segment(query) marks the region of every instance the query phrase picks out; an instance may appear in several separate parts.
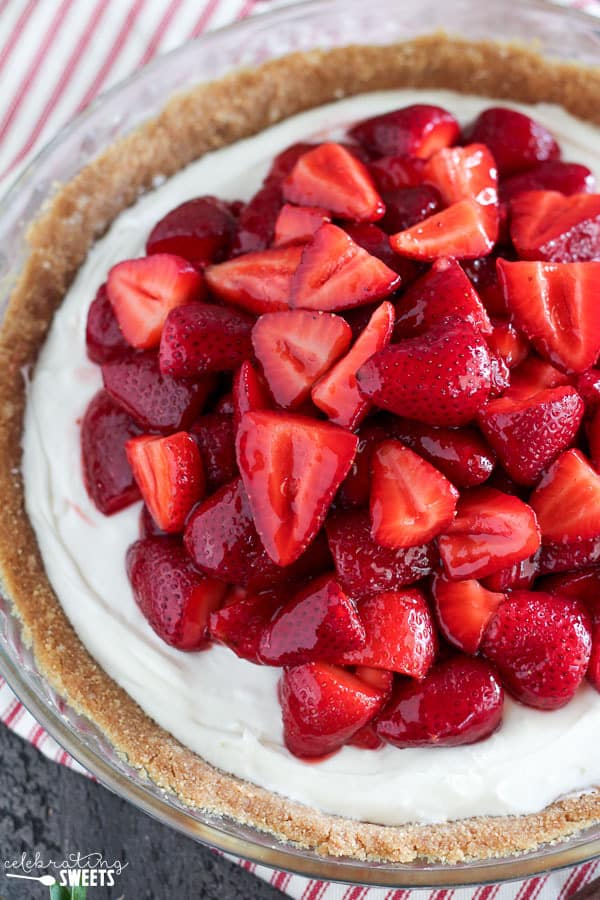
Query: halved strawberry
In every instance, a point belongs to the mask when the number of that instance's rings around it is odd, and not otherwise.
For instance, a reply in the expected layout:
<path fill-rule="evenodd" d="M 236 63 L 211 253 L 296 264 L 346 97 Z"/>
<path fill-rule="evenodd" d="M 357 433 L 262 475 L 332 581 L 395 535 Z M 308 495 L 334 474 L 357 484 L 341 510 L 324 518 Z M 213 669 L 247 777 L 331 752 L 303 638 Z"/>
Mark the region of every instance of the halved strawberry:
<path fill-rule="evenodd" d="M 592 467 L 579 450 L 571 449 L 562 454 L 549 469 L 530 498 L 531 507 L 535 510 L 544 542 L 556 542 L 567 543 L 600 537 L 600 475 Z"/>
<path fill-rule="evenodd" d="M 436 665 L 421 682 L 403 680 L 397 684 L 392 699 L 376 722 L 375 730 L 380 737 L 397 747 L 458 746 L 483 740 L 499 727 L 502 717 L 504 696 L 502 688 L 492 668 L 482 659 L 457 655 Z"/>
<path fill-rule="evenodd" d="M 542 592 L 514 591 L 499 607 L 488 625 L 482 642 L 481 651 L 495 666 L 505 688 L 519 700 L 527 705 L 542 709 L 557 709 L 569 702 L 585 676 L 591 654 L 591 631 L 589 617 L 584 607 L 577 599 L 563 597 Z"/>
<path fill-rule="evenodd" d="M 338 217 L 358 221 L 375 221 L 381 218 L 385 212 L 385 206 L 376 190 L 367 168 L 344 147 L 336 143 L 330 142 L 319 145 L 301 156 L 282 185 L 284 199 L 300 206 L 316 206 L 324 208 Z"/>
<path fill-rule="evenodd" d="M 226 204 L 214 196 L 202 196 L 185 202 L 169 212 L 154 226 L 146 243 L 146 254 L 166 253 L 175 254 L 187 260 L 198 268 L 213 262 L 218 262 L 227 257 L 237 228 L 237 221 Z"/>
<path fill-rule="evenodd" d="M 271 665 L 286 666 L 317 661 L 337 663 L 345 651 L 360 649 L 366 643 L 365 628 L 353 601 L 345 595 L 333 576 L 326 574 L 312 581 L 291 598 L 274 616 L 263 632 L 260 643 L 259 654 L 262 661 Z"/>
<path fill-rule="evenodd" d="M 257 593 L 250 592 L 240 587 L 231 587 L 221 608 L 211 613 L 209 621 L 209 631 L 212 639 L 227 646 L 238 656 L 260 665 L 259 645 L 264 630 L 275 613 L 282 607 L 284 600 L 280 591 L 274 590 Z"/>
<path fill-rule="evenodd" d="M 272 243 L 276 221 L 283 202 L 280 181 L 267 179 L 254 196 L 243 207 L 239 216 L 238 227 L 231 248 L 231 255 L 237 256 L 241 254 L 256 253 L 267 249 Z"/>
<path fill-rule="evenodd" d="M 559 159 L 560 149 L 552 134 L 541 124 L 523 113 L 504 107 L 492 107 L 483 111 L 465 131 L 463 136 L 467 141 L 484 143 L 489 148 L 497 164 L 499 172 L 502 176 L 527 169 L 540 162 Z"/>
<path fill-rule="evenodd" d="M 460 649 L 469 654 L 476 654 L 481 643 L 485 629 L 500 604 L 505 598 L 505 594 L 489 591 L 476 580 L 472 579 L 457 581 L 450 580 L 438 574 L 432 581 L 432 593 L 434 601 L 434 609 L 439 627 L 445 638 Z"/>
<path fill-rule="evenodd" d="M 378 444 L 389 437 L 389 433 L 384 424 L 375 419 L 368 419 L 356 432 L 359 441 L 356 455 L 348 474 L 339 489 L 335 503 L 343 508 L 359 508 L 368 506 L 371 484 L 371 462 L 373 454 Z"/>
<path fill-rule="evenodd" d="M 540 550 L 538 568 L 541 575 L 576 571 L 582 567 L 592 566 L 600 563 L 600 537 L 584 538 L 566 542 L 560 541 L 545 541 Z"/>
<path fill-rule="evenodd" d="M 539 571 L 539 559 L 541 552 L 541 548 L 528 558 L 496 571 L 480 580 L 484 587 L 491 591 L 500 592 L 521 588 L 528 589 L 532 586 Z"/>
<path fill-rule="evenodd" d="M 454 258 L 441 258 L 436 260 L 430 270 L 424 275 L 416 280 L 401 296 L 396 307 L 396 322 L 394 330 L 394 338 L 410 337 L 421 333 L 447 316 L 456 316 L 467 321 L 483 334 L 488 335 L 492 333 L 492 326 L 486 311 L 468 277 Z"/>
<path fill-rule="evenodd" d="M 220 264 L 208 267 L 205 272 L 206 282 L 211 291 L 225 301 L 257 314 L 284 310 L 288 308 L 292 278 L 300 262 L 303 250 L 299 245 L 249 253 Z"/>
<path fill-rule="evenodd" d="M 129 462 L 143 498 L 156 523 L 162 531 L 169 533 L 183 530 L 186 518 L 193 506 L 203 497 L 205 490 L 205 476 L 198 446 L 188 432 L 178 432 L 166 437 L 142 436 L 133 438 L 127 442 L 126 449 Z"/>
<path fill-rule="evenodd" d="M 320 226 L 331 221 L 331 217 L 328 211 L 321 207 L 307 206 L 294 206 L 290 204 L 285 204 L 280 211 L 275 226 L 273 246 L 278 247 L 287 246 L 291 244 L 302 244 L 308 242 Z"/>
<path fill-rule="evenodd" d="M 371 356 L 389 343 L 394 323 L 394 306 L 385 300 L 372 314 L 366 326 L 348 353 L 321 378 L 313 388 L 311 395 L 315 405 L 325 412 L 333 423 L 354 430 L 368 413 L 370 403 L 361 395 L 356 376 L 357 371 Z"/>
<path fill-rule="evenodd" d="M 556 191 L 530 191 L 518 195 L 510 202 L 510 232 L 513 243 L 521 258 L 560 263 L 575 263 L 598 259 L 600 255 L 600 194 L 577 194 L 567 197 Z"/>
<path fill-rule="evenodd" d="M 579 193 L 591 193 L 595 191 L 596 184 L 594 176 L 590 169 L 583 165 L 572 163 L 567 163 L 557 160 L 548 160 L 542 162 L 522 173 L 516 174 L 501 181 L 499 188 L 499 195 L 501 200 L 506 202 L 522 193 L 533 190 L 558 191 L 567 196 Z"/>
<path fill-rule="evenodd" d="M 133 543 L 127 553 L 127 570 L 137 605 L 150 625 L 162 640 L 180 650 L 193 651 L 202 649 L 209 644 L 208 624 L 209 616 L 221 604 L 227 588 L 221 582 L 203 576 L 197 572 L 182 546 L 177 542 L 167 537 L 150 537 Z"/>
<path fill-rule="evenodd" d="M 320 662 L 314 662 L 284 670 L 279 686 L 279 697 L 282 710 L 285 744 L 290 753 L 301 758 L 318 758 L 337 751 L 361 728 L 369 722 L 381 708 L 386 696 L 343 668 Z"/>
<path fill-rule="evenodd" d="M 149 349 L 158 346 L 164 323 L 170 311 L 176 307 L 203 299 L 204 293 L 204 281 L 199 272 L 186 260 L 181 257 L 166 253 L 160 253 L 148 257 L 126 260 L 112 267 L 107 278 L 107 293 L 122 332 L 129 344 L 137 349 Z"/>
<path fill-rule="evenodd" d="M 494 253 L 474 259 L 461 261 L 461 266 L 469 278 L 487 311 L 490 316 L 507 316 L 508 312 L 505 299 L 498 278 L 496 263 L 497 257 Z M 503 256 L 507 258 L 516 258 L 508 249 L 503 248 Z"/>
<path fill-rule="evenodd" d="M 379 259 L 390 269 L 400 276 L 400 284 L 404 287 L 410 283 L 419 275 L 423 268 L 422 264 L 399 256 L 395 253 L 390 245 L 389 236 L 380 226 L 370 223 L 344 223 L 344 229 L 354 242 L 373 256 Z M 362 308 L 348 311 L 347 315 L 360 315 Z"/>
<path fill-rule="evenodd" d="M 425 104 L 414 104 L 361 121 L 350 129 L 349 134 L 369 151 L 374 156 L 388 156 L 409 155 L 421 158 L 427 158 L 441 148 L 453 144 L 458 138 L 460 129 L 456 119 L 448 112 L 441 107 Z"/>
<path fill-rule="evenodd" d="M 540 579 L 537 585 L 539 589 L 549 593 L 567 597 L 574 597 L 581 601 L 586 608 L 593 624 L 600 624 L 600 567 L 584 568 L 572 573 L 548 576 Z"/>
<path fill-rule="evenodd" d="M 510 321 L 504 320 L 494 320 L 491 334 L 487 335 L 486 339 L 491 352 L 502 358 L 509 370 L 519 366 L 527 357 L 530 346 L 528 341 L 521 332 L 517 331 Z"/>
<path fill-rule="evenodd" d="M 241 420 L 236 439 L 238 464 L 247 493 L 257 530 L 270 558 L 280 566 L 288 565 L 298 559 L 320 529 L 336 491 L 348 472 L 355 455 L 358 441 L 350 432 L 333 425 L 293 414 L 264 411 L 247 412 Z"/>
<path fill-rule="evenodd" d="M 430 185 L 425 184 L 414 187 L 401 188 L 386 192 L 383 196 L 387 214 L 379 221 L 379 226 L 389 235 L 412 227 L 440 211 L 443 206 L 442 199 L 437 189 Z"/>
<path fill-rule="evenodd" d="M 245 360 L 234 376 L 232 398 L 234 425 L 234 430 L 237 431 L 241 418 L 247 411 L 272 408 L 273 402 L 263 377 L 254 367 L 250 361 Z"/>
<path fill-rule="evenodd" d="M 464 493 L 459 500 L 456 517 L 445 534 L 438 539 L 439 551 L 447 576 L 455 581 L 483 577 L 529 557 L 537 550 L 540 544 L 539 530 L 533 509 L 518 498 L 487 487 L 480 487 Z"/>
<path fill-rule="evenodd" d="M 279 406 L 290 409 L 298 408 L 309 396 L 312 386 L 335 362 L 347 349 L 351 340 L 351 329 L 341 317 L 331 313 L 303 310 L 290 310 L 285 312 L 268 313 L 260 317 L 252 330 L 252 343 L 256 357 L 260 364 L 272 395 Z"/>
<path fill-rule="evenodd" d="M 243 312 L 209 304 L 194 303 L 172 310 L 165 321 L 160 344 L 160 365 L 162 373 L 178 377 L 196 377 L 205 373 L 235 370 L 251 353 L 251 333 L 254 322 L 252 317 Z"/>
<path fill-rule="evenodd" d="M 538 481 L 544 469 L 560 455 L 575 440 L 584 411 L 583 401 L 572 387 L 557 387 L 544 390 L 528 398 L 512 398 L 509 391 L 506 396 L 489 402 L 481 411 L 478 418 L 480 427 L 510 477 L 518 484 L 533 485 Z"/>
<path fill-rule="evenodd" d="M 314 149 L 317 145 L 313 143 L 303 142 L 297 142 L 286 148 L 275 156 L 265 179 L 265 184 L 281 184 L 286 177 L 290 174 L 299 159 L 307 152 Z"/>
<path fill-rule="evenodd" d="M 366 509 L 339 511 L 327 518 L 326 529 L 329 546 L 334 559 L 337 576 L 342 588 L 355 599 L 367 597 L 377 592 L 393 591 L 416 582 L 432 572 L 436 559 L 435 547 L 431 544 L 407 548 L 385 548 L 372 539 L 370 516 Z"/>
<path fill-rule="evenodd" d="M 454 517 L 458 496 L 458 492 L 442 473 L 428 462 L 398 441 L 388 440 L 378 446 L 372 457 L 372 479 L 370 499 L 370 510 L 373 538 L 381 545 L 387 547 L 409 547 L 428 542 L 446 529 Z"/>
<path fill-rule="evenodd" d="M 498 217 L 496 208 L 492 206 L 485 207 L 471 199 L 466 199 L 454 203 L 445 209 L 414 226 L 391 236 L 390 240 L 392 248 L 398 253 L 413 259 L 428 261 L 441 257 L 451 256 L 460 259 L 476 258 L 490 253 L 498 236 Z"/>
<path fill-rule="evenodd" d="M 597 301 L 600 284 L 600 262 L 571 263 L 513 262 L 497 259 L 498 272 L 506 300 L 516 326 L 522 330 L 540 354 L 561 369 L 582 372 L 594 365 L 600 352 L 600 312 Z"/>
<path fill-rule="evenodd" d="M 315 234 L 312 240 L 301 251 L 302 259 L 292 279 L 289 306 L 310 309 L 330 310 L 334 311 L 363 305 L 385 297 L 398 287 L 401 280 L 399 275 L 380 260 L 355 243 L 347 233 L 333 224 L 325 224 Z"/>
<path fill-rule="evenodd" d="M 561 371 L 548 362 L 533 354 L 531 354 L 511 372 L 510 398 L 525 400 L 533 397 L 543 391 L 570 384 L 571 380 L 570 376 Z"/>
<path fill-rule="evenodd" d="M 394 413 L 434 425 L 463 425 L 472 420 L 489 395 L 491 387 L 491 363 L 487 346 L 482 336 L 470 323 L 453 317 L 440 322 L 423 334 L 388 346 L 374 354 L 358 371 L 357 376 L 361 393 L 375 404 Z"/>
<path fill-rule="evenodd" d="M 384 193 L 402 188 L 415 187 L 422 183 L 424 167 L 427 162 L 423 159 L 415 156 L 403 155 L 393 155 L 378 158 L 368 163 L 368 168 L 379 191 Z"/>
<path fill-rule="evenodd" d="M 424 181 L 434 185 L 440 193 L 444 204 L 448 205 L 464 199 L 472 199 L 484 206 L 498 204 L 498 177 L 496 163 L 489 149 L 483 144 L 474 143 L 461 147 L 444 148 L 438 151 L 427 161 L 423 171 Z"/>
<path fill-rule="evenodd" d="M 130 347 L 121 330 L 108 296 L 106 284 L 102 284 L 99 288 L 89 308 L 86 325 L 86 346 L 88 358 L 98 364 L 110 362 L 128 354 Z"/>
<path fill-rule="evenodd" d="M 238 473 L 236 460 L 233 416 L 213 412 L 199 417 L 190 428 L 190 433 L 198 445 L 206 477 L 207 493 L 212 493 L 235 478 Z"/>

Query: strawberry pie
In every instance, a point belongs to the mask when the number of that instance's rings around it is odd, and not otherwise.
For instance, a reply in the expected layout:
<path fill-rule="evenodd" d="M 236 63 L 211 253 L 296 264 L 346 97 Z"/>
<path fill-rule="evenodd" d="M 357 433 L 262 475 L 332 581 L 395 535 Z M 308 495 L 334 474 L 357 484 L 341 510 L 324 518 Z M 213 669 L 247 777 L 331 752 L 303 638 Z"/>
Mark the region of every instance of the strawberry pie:
<path fill-rule="evenodd" d="M 22 482 L 3 474 L 0 486 L 18 536 L 15 544 L 0 530 L 0 555 L 5 581 L 49 680 L 102 728 L 128 760 L 190 805 L 225 814 L 322 853 L 403 861 L 421 857 L 454 861 L 518 852 L 567 836 L 600 820 L 600 466 L 600 213 L 598 132 L 576 100 L 577 70 L 563 69 L 563 93 L 545 94 L 548 64 L 526 51 L 510 51 L 511 66 L 530 74 L 521 94 L 502 101 L 467 95 L 469 83 L 450 67 L 445 90 L 380 71 L 366 49 L 319 56 L 324 82 L 307 101 L 280 103 L 281 122 L 265 129 L 247 111 L 213 142 L 171 164 L 137 160 L 139 184 L 170 175 L 126 210 L 114 176 L 114 202 L 94 235 L 70 236 L 70 250 L 49 246 L 43 220 L 31 237 L 47 267 L 47 287 L 37 308 L 28 275 L 17 289 L 0 341 L 4 361 L 0 448 L 12 460 L 22 428 Z M 62 189 L 48 222 L 59 221 L 69 189 L 93 202 L 103 160 Z M 506 56 L 473 44 L 480 58 L 480 91 L 491 96 Z M 150 123 L 128 140 L 161 141 Z M 18 374 L 37 355 L 25 395 Z M 293 60 L 281 60 L 281 79 L 293 78 Z M 600 81 L 591 73 L 588 96 L 600 98 Z M 452 42 L 435 38 L 450 60 Z M 205 89 L 218 102 L 221 84 Z"/>

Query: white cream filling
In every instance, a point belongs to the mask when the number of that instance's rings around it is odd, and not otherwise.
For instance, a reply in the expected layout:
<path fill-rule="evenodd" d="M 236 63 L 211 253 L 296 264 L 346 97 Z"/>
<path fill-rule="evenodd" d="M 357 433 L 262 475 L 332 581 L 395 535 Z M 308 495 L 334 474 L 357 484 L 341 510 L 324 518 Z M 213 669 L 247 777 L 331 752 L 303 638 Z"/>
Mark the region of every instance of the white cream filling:
<path fill-rule="evenodd" d="M 211 192 L 225 199 L 249 198 L 256 189 L 274 155 L 296 140 L 339 135 L 341 125 L 413 102 L 431 102 L 447 107 L 465 123 L 490 101 L 441 91 L 396 91 L 359 96 L 299 115 L 247 140 L 204 157 L 157 188 L 118 218 L 105 237 L 94 246 L 57 314 L 31 382 L 24 437 L 24 469 L 27 511 L 33 523 L 50 580 L 81 640 L 96 660 L 154 720 L 210 763 L 271 790 L 331 813 L 384 824 L 398 824 L 413 821 L 432 823 L 461 817 L 538 811 L 559 796 L 600 784 L 600 695 L 585 685 L 567 707 L 552 713 L 536 711 L 507 700 L 502 728 L 488 740 L 468 747 L 401 750 L 389 746 L 376 753 L 348 747 L 321 764 L 304 764 L 283 747 L 281 716 L 276 694 L 279 669 L 251 665 L 220 645 L 205 652 L 186 654 L 168 647 L 153 632 L 135 605 L 124 567 L 124 551 L 138 536 L 139 504 L 109 518 L 98 513 L 86 494 L 80 472 L 79 423 L 88 403 L 101 384 L 100 370 L 86 358 L 84 333 L 88 307 L 109 268 L 121 259 L 141 254 L 149 229 L 168 211 L 188 198 Z M 599 131 L 554 107 L 540 106 L 532 114 L 553 130 L 562 145 L 564 159 L 587 164 L 600 179 Z"/>

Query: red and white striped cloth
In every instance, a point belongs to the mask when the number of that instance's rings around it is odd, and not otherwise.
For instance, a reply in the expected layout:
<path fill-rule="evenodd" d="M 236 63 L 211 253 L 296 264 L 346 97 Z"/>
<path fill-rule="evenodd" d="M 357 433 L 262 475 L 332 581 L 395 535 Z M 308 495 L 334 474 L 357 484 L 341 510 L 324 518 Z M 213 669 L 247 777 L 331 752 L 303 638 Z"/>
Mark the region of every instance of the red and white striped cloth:
<path fill-rule="evenodd" d="M 211 29 L 265 9 L 268 0 L 71 0 L 0 0 L 0 192 L 36 150 L 49 140 L 72 116 L 83 109 L 94 97 L 155 56 Z M 576 868 L 519 883 L 430 892 L 427 900 L 557 900 L 569 897 L 600 874 L 600 860 Z M 292 897 L 307 900 L 426 900 L 423 891 L 375 889 L 343 886 L 310 880 L 236 859 L 238 863 Z M 17 700 L 6 683 L 0 677 L 0 721 L 51 759 L 87 775 L 80 765 L 62 750 Z M 556 0 L 573 5 L 600 14 L 600 3 L 595 0 Z"/>

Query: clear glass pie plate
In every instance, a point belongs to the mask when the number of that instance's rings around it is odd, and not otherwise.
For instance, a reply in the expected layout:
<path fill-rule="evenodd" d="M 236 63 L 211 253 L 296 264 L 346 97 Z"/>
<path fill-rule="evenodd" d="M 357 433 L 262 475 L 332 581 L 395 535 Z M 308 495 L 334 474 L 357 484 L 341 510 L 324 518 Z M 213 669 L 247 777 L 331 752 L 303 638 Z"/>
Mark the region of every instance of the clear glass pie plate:
<path fill-rule="evenodd" d="M 0 203 L 0 316 L 27 257 L 26 230 L 58 183 L 65 183 L 113 141 L 160 112 L 170 96 L 203 81 L 214 80 L 242 66 L 251 66 L 294 51 L 358 44 L 383 45 L 441 30 L 467 38 L 506 41 L 535 41 L 538 52 L 553 58 L 595 65 L 600 64 L 600 20 L 544 2 L 493 0 L 421 0 L 414 2 L 383 0 L 365 5 L 364 0 L 312 0 L 275 10 L 201 37 L 154 62 L 99 99 L 65 129 L 30 164 Z M 0 583 L 0 670 L 22 702 L 55 739 L 102 783 L 159 820 L 201 842 L 263 864 L 319 878 L 360 884 L 402 887 L 435 887 L 515 879 L 580 862 L 600 854 L 600 825 L 566 841 L 521 856 L 452 866 L 440 864 L 385 864 L 328 858 L 285 844 L 253 828 L 187 808 L 126 763 L 93 723 L 77 714 L 45 681 L 22 637 L 20 624 Z"/>

